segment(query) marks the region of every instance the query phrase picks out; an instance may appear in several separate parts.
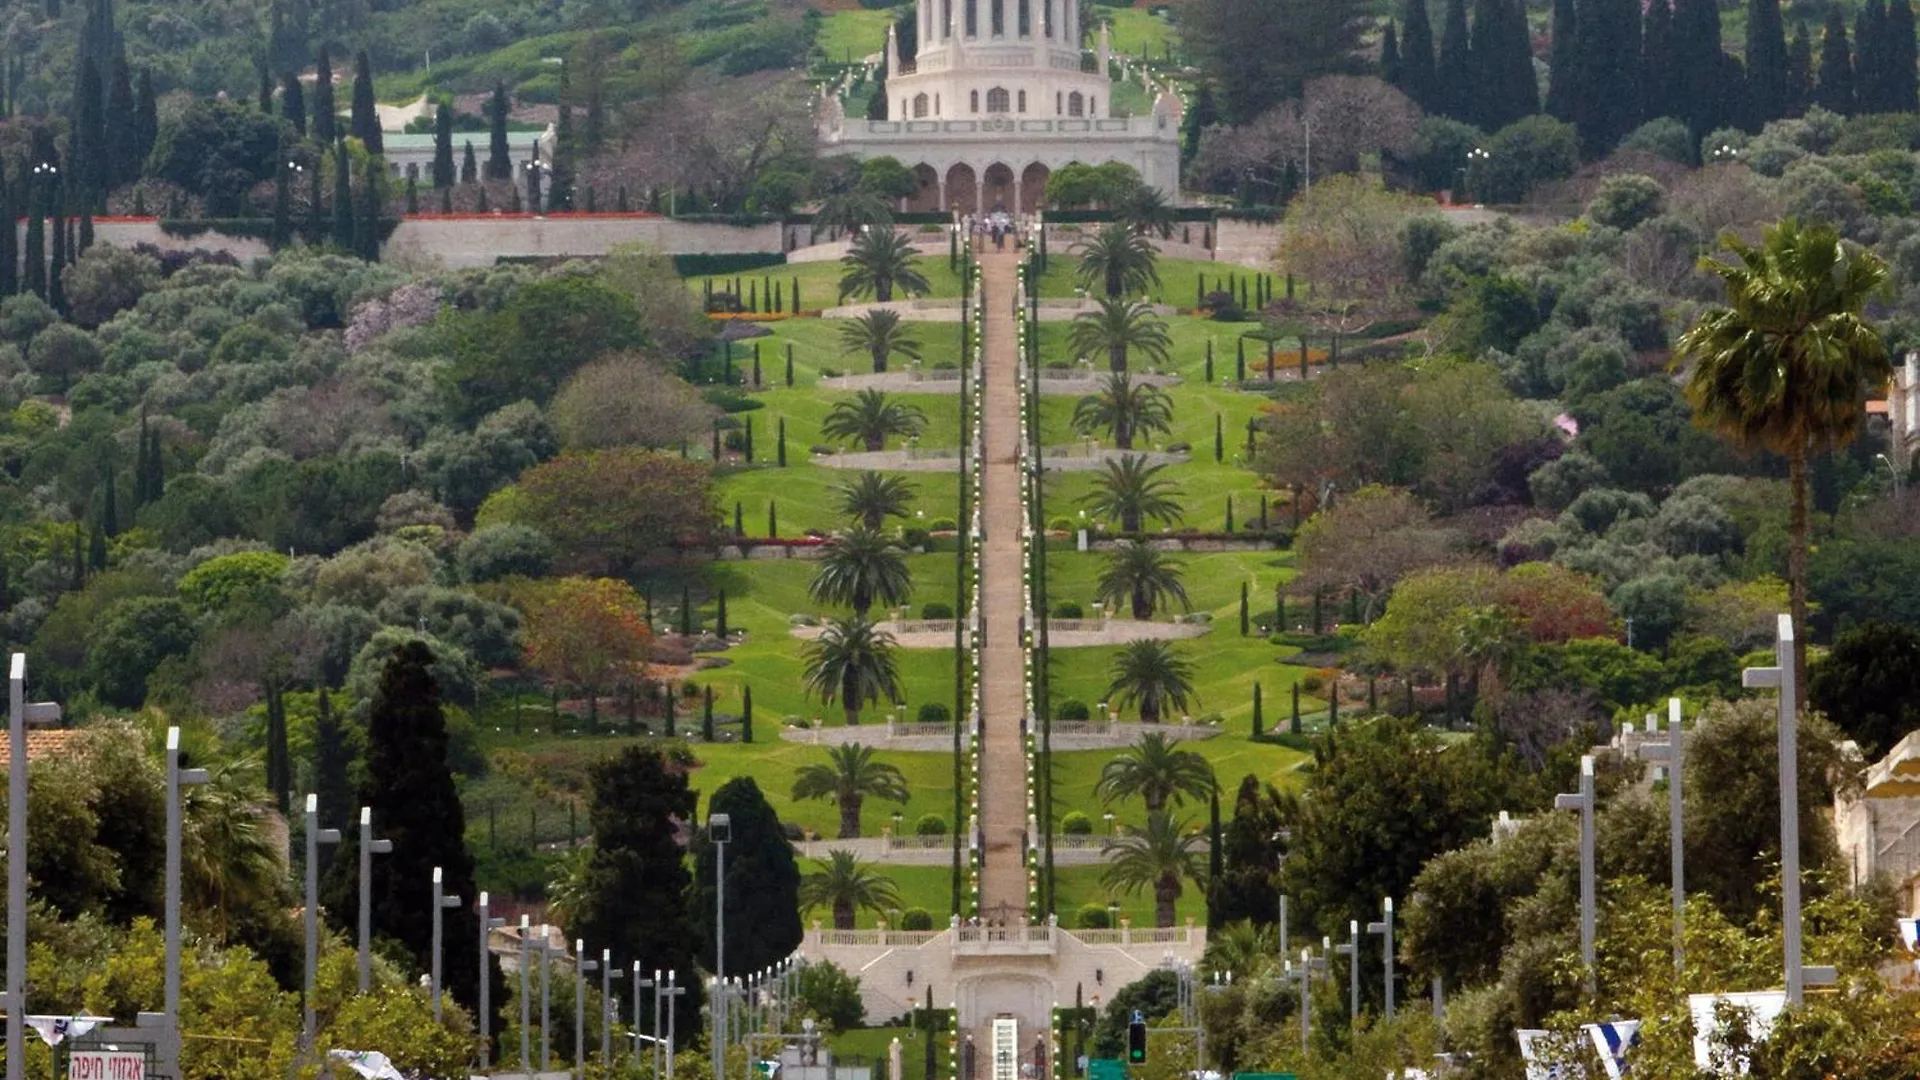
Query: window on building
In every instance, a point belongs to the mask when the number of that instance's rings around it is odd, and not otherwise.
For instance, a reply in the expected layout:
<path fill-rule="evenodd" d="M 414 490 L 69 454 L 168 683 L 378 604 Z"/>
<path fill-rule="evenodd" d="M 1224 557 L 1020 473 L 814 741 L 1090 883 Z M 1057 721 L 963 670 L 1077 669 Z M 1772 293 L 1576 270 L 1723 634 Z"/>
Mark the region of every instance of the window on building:
<path fill-rule="evenodd" d="M 1082 94 L 1076 91 L 1069 94 L 1067 100 L 1067 115 L 1071 117 L 1080 117 L 1084 115 L 1084 99 Z"/>
<path fill-rule="evenodd" d="M 921 119 L 926 117 L 928 113 L 928 96 L 923 93 L 916 96 L 913 100 L 913 115 L 915 119 Z"/>
<path fill-rule="evenodd" d="M 1017 15 L 1017 32 L 1020 37 L 1027 38 L 1032 36 L 1031 13 L 1031 7 L 1030 0 L 1018 0 Z"/>
<path fill-rule="evenodd" d="M 1009 92 L 1004 88 L 996 87 L 990 89 L 987 94 L 987 112 L 992 113 L 1005 113 L 1010 111 L 1010 101 Z"/>
<path fill-rule="evenodd" d="M 1056 115 L 1060 115 L 1064 112 L 1063 103 L 1063 97 L 1060 92 L 1056 92 Z"/>
<path fill-rule="evenodd" d="M 964 0 L 964 18 L 965 22 L 964 29 L 965 36 L 970 38 L 978 36 L 978 0 Z"/>
<path fill-rule="evenodd" d="M 934 94 L 933 109 L 933 115 L 937 117 L 943 115 L 942 111 L 940 94 Z"/>
<path fill-rule="evenodd" d="M 1027 95 L 1024 89 L 1017 92 L 1017 111 L 1024 114 L 1027 110 Z"/>
<path fill-rule="evenodd" d="M 1097 108 L 1097 97 L 1089 97 L 1088 115 L 1091 117 L 1097 117 L 1098 113 Z"/>
<path fill-rule="evenodd" d="M 951 36 L 951 30 L 953 23 L 953 17 L 952 0 L 943 0 L 941 20 L 937 35 L 943 40 Z"/>
<path fill-rule="evenodd" d="M 990 0 L 990 16 L 991 34 L 995 37 L 1005 36 L 1005 0 Z"/>
<path fill-rule="evenodd" d="M 977 89 L 970 92 L 970 111 L 977 114 L 980 110 L 979 93 Z"/>

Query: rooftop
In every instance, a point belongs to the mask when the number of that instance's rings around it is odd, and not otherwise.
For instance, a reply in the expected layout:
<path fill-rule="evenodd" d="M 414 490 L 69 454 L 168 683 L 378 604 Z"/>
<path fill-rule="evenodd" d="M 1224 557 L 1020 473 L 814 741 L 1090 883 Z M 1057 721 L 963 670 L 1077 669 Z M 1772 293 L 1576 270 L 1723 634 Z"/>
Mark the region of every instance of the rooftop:
<path fill-rule="evenodd" d="M 72 752 L 74 744 L 81 733 L 75 729 L 52 729 L 48 730 L 31 730 L 26 733 L 28 762 L 63 756 Z M 11 745 L 8 739 L 0 738 L 0 769 L 11 765 Z"/>

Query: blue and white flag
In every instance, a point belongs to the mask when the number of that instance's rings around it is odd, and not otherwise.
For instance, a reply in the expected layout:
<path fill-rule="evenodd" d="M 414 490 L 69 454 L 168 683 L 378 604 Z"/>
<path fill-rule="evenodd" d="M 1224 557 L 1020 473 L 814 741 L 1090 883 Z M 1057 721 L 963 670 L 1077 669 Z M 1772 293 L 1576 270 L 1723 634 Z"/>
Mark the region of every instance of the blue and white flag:
<path fill-rule="evenodd" d="M 1541 1045 L 1551 1039 L 1552 1033 L 1542 1029 L 1517 1029 L 1515 1033 L 1519 1044 L 1519 1051 L 1526 1068 L 1526 1080 L 1563 1080 L 1566 1074 L 1559 1063 L 1543 1060 L 1545 1047 Z"/>
<path fill-rule="evenodd" d="M 1784 991 L 1759 991 L 1730 993 L 1689 995 L 1689 1007 L 1694 1029 L 1693 1048 L 1696 1068 L 1715 1071 L 1717 1075 L 1747 1075 L 1749 1060 L 1727 1048 L 1725 1035 L 1729 1020 L 1744 1027 L 1748 1039 L 1758 1041 L 1770 1035 L 1773 1025 L 1785 1007 Z"/>
<path fill-rule="evenodd" d="M 396 1068 L 385 1054 L 377 1051 L 356 1051 L 336 1049 L 329 1051 L 329 1058 L 343 1064 L 367 1080 L 405 1080 L 403 1074 Z"/>
<path fill-rule="evenodd" d="M 1585 1025 L 1605 1068 L 1610 1080 L 1620 1080 L 1629 1074 L 1630 1066 L 1626 1059 L 1629 1050 L 1639 1045 L 1641 1021 L 1636 1019 Z"/>
<path fill-rule="evenodd" d="M 85 1036 L 101 1024 L 111 1022 L 111 1017 L 77 1016 L 28 1015 L 22 1019 L 48 1046 L 57 1046 L 69 1037 L 77 1038 Z"/>
<path fill-rule="evenodd" d="M 1901 939 L 1905 947 L 1910 951 L 1920 951 L 1920 917 L 1904 917 L 1896 919 Z"/>

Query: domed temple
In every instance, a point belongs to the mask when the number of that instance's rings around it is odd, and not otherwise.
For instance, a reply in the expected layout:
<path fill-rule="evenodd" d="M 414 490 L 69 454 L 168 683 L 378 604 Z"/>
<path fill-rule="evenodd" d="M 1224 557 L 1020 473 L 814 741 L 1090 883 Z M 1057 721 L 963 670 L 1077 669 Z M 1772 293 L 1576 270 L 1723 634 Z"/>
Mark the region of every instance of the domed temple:
<path fill-rule="evenodd" d="M 916 0 L 916 55 L 904 58 L 891 26 L 884 53 L 888 120 L 848 117 L 840 99 L 829 95 L 821 110 L 822 153 L 895 157 L 914 171 L 920 188 L 906 203 L 905 210 L 1030 213 L 1039 207 L 1047 179 L 1054 170 L 1071 163 L 1125 162 L 1171 201 L 1178 195 L 1179 132 L 1184 108 L 1178 95 L 1143 77 L 1122 83 L 1110 78 L 1111 50 L 1106 26 L 1100 28 L 1097 50 L 1083 51 L 1078 0 Z M 1150 102 L 1143 115 L 1116 115 L 1115 92 Z"/>

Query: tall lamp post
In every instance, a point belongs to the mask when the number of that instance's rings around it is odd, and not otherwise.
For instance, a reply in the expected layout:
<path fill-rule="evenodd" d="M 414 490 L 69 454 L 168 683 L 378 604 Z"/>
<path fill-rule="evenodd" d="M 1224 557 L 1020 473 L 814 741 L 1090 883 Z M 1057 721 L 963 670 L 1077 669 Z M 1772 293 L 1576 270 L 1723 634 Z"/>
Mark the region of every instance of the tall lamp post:
<path fill-rule="evenodd" d="M 491 930 L 505 926 L 505 919 L 490 915 L 490 893 L 481 890 L 478 902 L 478 948 L 479 970 L 477 1027 L 480 1041 L 479 1058 L 482 1072 L 486 1071 L 491 1062 L 492 1013 L 490 995 L 490 960 L 489 937 Z"/>
<path fill-rule="evenodd" d="M 1367 929 L 1370 934 L 1380 934 L 1383 939 L 1384 996 L 1385 1017 L 1390 1020 L 1394 1017 L 1395 1001 L 1395 964 L 1393 940 L 1394 926 L 1394 902 L 1392 896 L 1383 900 L 1383 918 L 1379 921 L 1369 922 Z"/>
<path fill-rule="evenodd" d="M 1483 148 L 1476 146 L 1467 152 L 1467 166 L 1463 171 L 1463 186 L 1467 189 L 1463 192 L 1470 204 L 1474 201 L 1475 187 L 1473 181 L 1479 177 L 1481 168 L 1491 155 Z"/>
<path fill-rule="evenodd" d="M 1801 1005 L 1805 985 L 1831 985 L 1838 976 L 1833 966 L 1802 966 L 1800 851 L 1798 811 L 1796 685 L 1793 653 L 1795 628 L 1790 614 L 1779 614 L 1774 666 L 1743 669 L 1743 686 L 1750 688 L 1774 687 L 1778 689 L 1778 741 L 1782 878 L 1782 923 L 1786 995 L 1789 1005 Z"/>
<path fill-rule="evenodd" d="M 25 653 L 11 655 L 10 676 L 9 744 L 10 748 L 7 857 L 8 883 L 7 966 L 5 980 L 7 1013 L 6 1028 L 7 1047 L 24 1047 L 24 1017 L 27 1011 L 25 984 L 27 964 L 26 923 L 27 919 L 28 769 L 26 732 L 29 724 L 55 722 L 62 715 L 58 703 L 26 703 L 25 698 Z M 7 1054 L 6 1080 L 23 1080 L 25 1053 Z M 168 986 L 174 996 L 168 1008 L 171 1023 L 177 1027 L 177 979 Z M 168 880 L 177 883 L 178 857 L 168 868 L 174 872 Z M 170 813 L 177 813 L 177 798 L 170 803 Z"/>
<path fill-rule="evenodd" d="M 586 1066 L 585 1057 L 585 1015 L 586 973 L 600 969 L 600 964 L 587 958 L 584 939 L 575 939 L 576 975 L 575 1000 L 575 1047 L 573 1076 L 578 1080 L 584 1080 Z"/>
<path fill-rule="evenodd" d="M 1580 814 L 1580 940 L 1586 992 L 1590 998 L 1597 993 L 1595 942 L 1596 932 L 1595 861 L 1595 789 L 1594 760 L 1591 754 L 1581 757 L 1580 788 L 1578 792 L 1557 794 L 1554 801 L 1557 809 L 1576 811 Z"/>
<path fill-rule="evenodd" d="M 708 819 L 708 836 L 715 849 L 715 879 L 716 897 L 714 998 L 710 1005 L 712 1036 L 713 1080 L 725 1080 L 726 1024 L 727 1009 L 724 958 L 725 928 L 724 920 L 725 894 L 725 845 L 730 842 L 730 816 L 725 813 L 713 813 Z"/>
<path fill-rule="evenodd" d="M 308 792 L 304 806 L 304 829 L 306 837 L 305 896 L 304 922 L 305 940 L 303 995 L 303 1046 L 311 1047 L 316 1028 L 316 1014 L 313 1000 L 315 976 L 318 959 L 318 929 L 317 924 L 319 847 L 323 844 L 338 844 L 342 838 L 339 830 L 319 828 L 317 794 Z"/>
<path fill-rule="evenodd" d="M 167 788 L 165 912 L 166 958 L 164 1009 L 170 1024 L 178 1025 L 181 970 L 181 881 L 182 877 L 183 787 L 210 782 L 209 772 L 204 769 L 181 769 L 180 764 L 180 728 L 168 727 L 166 747 Z M 24 831 L 10 834 L 24 836 Z"/>
<path fill-rule="evenodd" d="M 675 1061 L 675 1040 L 677 1036 L 677 999 L 688 991 L 686 987 L 677 985 L 677 971 L 669 970 L 667 974 L 667 985 L 663 992 L 667 999 L 667 1036 L 664 1046 L 665 1076 L 666 1080 L 673 1080 Z"/>
<path fill-rule="evenodd" d="M 1334 954 L 1347 956 L 1349 960 L 1349 997 L 1350 1027 L 1358 1029 L 1360 982 L 1359 975 L 1360 932 L 1358 920 L 1349 920 L 1349 942 L 1334 947 Z"/>
<path fill-rule="evenodd" d="M 633 1067 L 636 1071 L 640 1069 L 642 1041 L 640 1034 L 641 1030 L 642 1010 L 641 990 L 654 988 L 657 984 L 656 979 L 645 977 L 640 961 L 636 960 L 632 963 L 630 983 L 633 989 L 632 1000 L 632 1029 L 634 1037 Z M 657 1019 L 649 1035 L 655 1036 L 657 1042 L 658 1026 Z M 651 1047 L 649 1047 L 649 1060 L 653 1059 Z M 657 1014 L 657 994 L 656 996 L 656 1016 Z"/>
<path fill-rule="evenodd" d="M 616 969 L 611 962 L 611 949 L 603 949 L 599 963 L 601 973 L 602 1007 L 601 1055 L 603 1069 L 612 1070 L 611 1030 L 613 1025 L 614 1012 L 611 992 L 613 979 L 625 977 L 625 969 Z M 636 1002 L 638 998 L 638 988 L 634 993 Z"/>
<path fill-rule="evenodd" d="M 520 1030 L 520 1066 L 523 1077 L 531 1074 L 531 1028 L 530 979 L 529 975 L 531 950 L 529 944 L 531 928 L 529 915 L 522 914 L 520 920 L 519 980 Z"/>
<path fill-rule="evenodd" d="M 442 1020 L 443 917 L 445 909 L 460 907 L 463 902 L 460 896 L 443 893 L 443 869 L 437 866 L 432 869 L 432 894 L 430 991 L 433 1015 L 436 1022 Z"/>
<path fill-rule="evenodd" d="M 372 891 L 372 857 L 377 854 L 390 854 L 394 848 L 390 840 L 373 838 L 370 806 L 361 806 L 359 820 L 359 850 L 358 875 L 359 905 L 357 935 L 358 991 L 364 995 L 370 991 L 371 979 L 371 954 L 370 950 Z"/>
<path fill-rule="evenodd" d="M 1670 871 L 1673 914 L 1673 958 L 1676 972 L 1684 971 L 1685 880 L 1684 876 L 1682 779 L 1684 759 L 1684 739 L 1681 721 L 1681 701 L 1677 698 L 1669 698 L 1668 741 L 1642 743 L 1641 753 L 1648 761 L 1665 762 L 1668 788 L 1670 843 Z"/>

